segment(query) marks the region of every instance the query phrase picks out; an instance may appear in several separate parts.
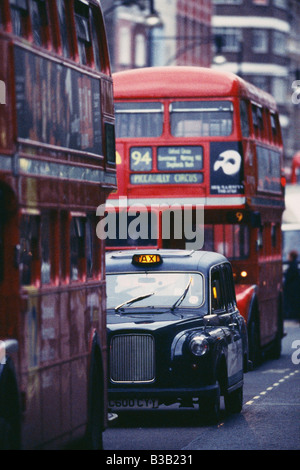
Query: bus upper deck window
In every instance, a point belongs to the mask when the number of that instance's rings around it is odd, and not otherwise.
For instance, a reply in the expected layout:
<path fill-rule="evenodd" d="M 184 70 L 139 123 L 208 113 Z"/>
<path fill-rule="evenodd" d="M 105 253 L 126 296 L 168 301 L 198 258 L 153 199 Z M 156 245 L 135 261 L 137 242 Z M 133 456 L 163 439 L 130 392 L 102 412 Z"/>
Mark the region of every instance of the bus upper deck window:
<path fill-rule="evenodd" d="M 121 103 L 116 103 L 115 107 L 116 117 L 116 134 L 118 138 L 127 137 L 158 137 L 162 135 L 163 129 L 163 104 L 159 102 L 125 102 Z"/>
<path fill-rule="evenodd" d="M 232 133 L 233 127 L 233 104 L 229 101 L 178 101 L 170 104 L 171 134 L 176 137 L 220 136 L 228 136 Z"/>
<path fill-rule="evenodd" d="M 242 100 L 240 103 L 240 115 L 241 125 L 242 135 L 245 137 L 249 137 L 250 133 L 249 132 L 249 122 L 248 115 L 247 104 L 246 102 Z"/>
<path fill-rule="evenodd" d="M 91 40 L 89 26 L 89 11 L 88 6 L 84 4 L 80 1 L 75 1 L 75 12 L 76 30 L 78 42 L 78 50 L 80 62 L 81 64 L 86 65 L 91 63 Z"/>
<path fill-rule="evenodd" d="M 45 0 L 33 0 L 31 4 L 31 16 L 33 35 L 33 39 L 35 44 L 41 46 L 47 43 L 46 29 L 48 22 L 46 5 Z"/>
<path fill-rule="evenodd" d="M 253 120 L 254 132 L 256 137 L 261 137 L 263 134 L 264 127 L 263 122 L 262 110 L 260 107 L 253 105 L 252 106 L 252 114 Z"/>
<path fill-rule="evenodd" d="M 271 121 L 271 127 L 272 137 L 274 142 L 277 142 L 277 130 L 276 119 L 275 115 L 271 113 L 270 117 Z"/>
<path fill-rule="evenodd" d="M 94 60 L 95 66 L 97 70 L 101 70 L 101 62 L 100 51 L 98 33 L 96 25 L 97 23 L 92 9 L 91 8 L 90 14 L 90 18 L 92 31 L 93 43 Z"/>
<path fill-rule="evenodd" d="M 27 28 L 26 24 L 28 16 L 28 8 L 26 0 L 10 0 L 11 19 L 12 21 L 13 31 L 15 35 L 26 37 L 27 35 Z"/>
<path fill-rule="evenodd" d="M 56 0 L 57 2 L 57 7 L 59 19 L 60 31 L 62 50 L 63 55 L 67 57 L 70 57 L 70 48 L 68 36 L 68 29 L 66 11 L 65 0 Z"/>

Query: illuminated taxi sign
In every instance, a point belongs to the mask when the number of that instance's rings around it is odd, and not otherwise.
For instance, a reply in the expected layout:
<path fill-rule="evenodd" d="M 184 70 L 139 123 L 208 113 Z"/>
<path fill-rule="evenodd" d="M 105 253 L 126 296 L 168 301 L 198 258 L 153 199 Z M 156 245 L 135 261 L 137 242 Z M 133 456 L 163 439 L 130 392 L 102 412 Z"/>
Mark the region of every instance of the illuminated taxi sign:
<path fill-rule="evenodd" d="M 162 263 L 162 259 L 160 255 L 158 254 L 135 254 L 132 259 L 132 263 L 136 265 L 157 265 Z"/>

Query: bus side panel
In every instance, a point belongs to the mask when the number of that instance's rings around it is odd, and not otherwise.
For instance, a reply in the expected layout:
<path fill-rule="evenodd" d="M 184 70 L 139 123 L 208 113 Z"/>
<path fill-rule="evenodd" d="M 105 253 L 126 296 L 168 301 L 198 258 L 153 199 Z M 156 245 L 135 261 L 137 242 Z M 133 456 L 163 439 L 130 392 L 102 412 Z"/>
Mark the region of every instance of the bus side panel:
<path fill-rule="evenodd" d="M 250 285 L 244 285 L 236 284 L 235 286 L 236 296 L 238 308 L 241 314 L 244 318 L 246 322 L 247 325 L 248 322 L 250 313 L 250 309 L 253 297 L 255 295 L 257 287 L 254 285 L 248 286 Z"/>
<path fill-rule="evenodd" d="M 103 333 L 100 338 L 104 340 L 106 329 L 104 323 L 103 309 L 105 305 L 105 296 L 103 292 L 104 284 L 99 282 L 97 287 L 86 287 L 78 286 L 67 292 L 31 295 L 24 302 L 27 306 L 22 316 L 23 320 L 22 363 L 23 372 L 22 379 L 22 389 L 26 398 L 25 411 L 26 418 L 23 430 L 23 448 L 33 448 L 37 442 L 48 443 L 64 433 L 69 437 L 75 438 L 82 434 L 85 428 L 87 412 L 87 392 L 89 351 L 91 334 L 94 329 Z M 103 354 L 107 344 L 102 344 Z M 58 395 L 61 399 L 57 400 Z"/>
<path fill-rule="evenodd" d="M 281 260 L 277 261 L 269 261 L 267 262 L 260 262 L 259 266 L 260 288 L 258 294 L 260 317 L 260 330 L 261 346 L 264 346 L 274 340 L 278 332 L 278 326 L 279 302 L 281 289 L 282 269 Z"/>

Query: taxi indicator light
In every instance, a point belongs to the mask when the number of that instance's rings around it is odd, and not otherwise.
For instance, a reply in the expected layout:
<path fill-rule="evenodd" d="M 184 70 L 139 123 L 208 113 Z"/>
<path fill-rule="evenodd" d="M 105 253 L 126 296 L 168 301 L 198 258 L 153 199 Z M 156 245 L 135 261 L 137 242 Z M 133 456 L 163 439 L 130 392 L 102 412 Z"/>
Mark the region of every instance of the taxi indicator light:
<path fill-rule="evenodd" d="M 132 263 L 136 265 L 157 265 L 162 263 L 162 259 L 160 255 L 158 254 L 135 254 L 132 259 Z"/>

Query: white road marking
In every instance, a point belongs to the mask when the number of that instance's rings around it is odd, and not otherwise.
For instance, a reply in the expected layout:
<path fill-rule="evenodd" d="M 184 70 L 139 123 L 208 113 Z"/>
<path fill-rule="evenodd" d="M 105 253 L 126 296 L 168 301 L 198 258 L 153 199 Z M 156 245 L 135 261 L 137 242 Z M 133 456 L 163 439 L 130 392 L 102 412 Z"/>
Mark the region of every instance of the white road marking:
<path fill-rule="evenodd" d="M 255 400 L 257 400 L 262 396 L 266 395 L 267 393 L 267 391 L 269 391 L 273 390 L 274 387 L 277 387 L 286 380 L 293 376 L 300 371 L 298 370 L 294 371 L 280 379 L 271 386 L 267 387 L 266 390 L 261 391 L 260 394 L 255 396 L 250 400 L 245 403 L 245 405 L 251 405 L 253 404 Z M 286 372 L 286 370 L 283 371 Z M 265 373 L 269 371 L 264 372 Z"/>

